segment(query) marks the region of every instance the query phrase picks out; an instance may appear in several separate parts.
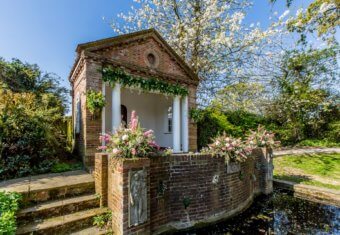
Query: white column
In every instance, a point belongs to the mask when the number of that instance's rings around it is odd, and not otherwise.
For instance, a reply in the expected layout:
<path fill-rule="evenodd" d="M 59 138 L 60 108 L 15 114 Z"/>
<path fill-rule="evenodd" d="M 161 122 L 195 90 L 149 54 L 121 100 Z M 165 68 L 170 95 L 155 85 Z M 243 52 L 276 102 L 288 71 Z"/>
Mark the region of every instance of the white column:
<path fill-rule="evenodd" d="M 173 129 L 173 150 L 175 153 L 181 151 L 180 140 L 180 134 L 181 136 L 180 127 L 180 96 L 175 96 L 173 102 L 173 115 L 172 119 Z"/>
<path fill-rule="evenodd" d="M 101 115 L 102 119 L 102 123 L 101 130 L 103 134 L 106 133 L 106 116 L 105 105 L 102 110 L 102 114 Z M 102 81 L 102 95 L 103 95 L 105 99 L 106 97 L 106 85 L 104 81 Z M 102 141 L 102 146 L 106 145 L 105 144 L 105 142 L 103 139 Z M 107 102 L 107 100 L 104 101 Z"/>
<path fill-rule="evenodd" d="M 182 151 L 184 152 L 188 152 L 189 150 L 189 145 L 188 138 L 189 140 L 188 133 L 188 96 L 184 96 L 183 98 L 182 96 L 181 104 L 182 110 L 181 115 L 182 133 L 182 139 L 181 137 L 182 143 Z"/>
<path fill-rule="evenodd" d="M 119 83 L 118 84 L 117 82 L 112 90 L 112 128 L 112 132 L 115 132 L 120 125 L 121 123 L 121 87 Z"/>

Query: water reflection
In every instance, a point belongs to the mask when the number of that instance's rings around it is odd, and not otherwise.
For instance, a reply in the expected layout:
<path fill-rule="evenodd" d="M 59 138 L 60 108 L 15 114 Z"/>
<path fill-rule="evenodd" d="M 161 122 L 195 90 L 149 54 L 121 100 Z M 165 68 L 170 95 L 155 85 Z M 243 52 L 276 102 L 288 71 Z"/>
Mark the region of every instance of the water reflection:
<path fill-rule="evenodd" d="M 204 234 L 278 234 L 282 235 L 289 234 L 340 234 L 340 207 L 322 205 L 296 198 L 286 191 L 277 190 L 270 196 L 261 196 L 257 198 L 255 203 L 247 210 L 241 214 L 231 219 L 217 223 L 207 227 L 174 233 L 175 234 L 197 235 Z"/>

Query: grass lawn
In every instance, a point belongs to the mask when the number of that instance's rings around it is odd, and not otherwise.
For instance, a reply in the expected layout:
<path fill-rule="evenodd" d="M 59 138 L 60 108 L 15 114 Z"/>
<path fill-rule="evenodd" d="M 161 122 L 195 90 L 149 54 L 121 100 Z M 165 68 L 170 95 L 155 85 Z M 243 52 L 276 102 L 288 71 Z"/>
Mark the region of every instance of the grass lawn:
<path fill-rule="evenodd" d="M 319 154 L 297 155 L 292 155 L 282 156 L 274 158 L 274 178 L 279 179 L 310 185 L 340 190 L 340 153 L 332 154 Z"/>

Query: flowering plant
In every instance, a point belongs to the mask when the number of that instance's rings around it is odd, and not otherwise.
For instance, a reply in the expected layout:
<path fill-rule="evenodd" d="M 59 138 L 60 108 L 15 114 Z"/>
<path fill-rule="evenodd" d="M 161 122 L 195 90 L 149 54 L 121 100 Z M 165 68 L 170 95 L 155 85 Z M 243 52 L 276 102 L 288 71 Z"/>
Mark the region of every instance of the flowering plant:
<path fill-rule="evenodd" d="M 132 111 L 131 117 L 131 121 L 126 129 L 121 125 L 113 135 L 105 134 L 101 135 L 99 140 L 106 144 L 105 145 L 99 146 L 98 149 L 111 153 L 116 157 L 128 158 L 145 157 L 149 156 L 151 154 L 155 154 L 160 152 L 160 146 L 155 143 L 154 139 L 154 135 L 152 130 L 145 131 L 139 124 L 138 118 L 135 111 Z"/>
<path fill-rule="evenodd" d="M 250 134 L 247 137 L 247 143 L 255 148 L 256 147 L 265 147 L 270 148 L 275 147 L 280 145 L 280 142 L 274 140 L 274 136 L 275 134 L 269 131 L 265 130 L 263 126 L 259 125 L 257 129 L 257 131 L 254 131 L 250 130 Z"/>
<path fill-rule="evenodd" d="M 250 155 L 252 151 L 252 147 L 248 145 L 247 145 L 239 138 L 235 138 L 228 136 L 224 133 L 224 134 L 215 138 L 212 144 L 208 145 L 208 148 L 206 148 L 202 150 L 203 152 L 212 154 L 214 156 L 223 156 L 228 161 L 244 162 Z"/>

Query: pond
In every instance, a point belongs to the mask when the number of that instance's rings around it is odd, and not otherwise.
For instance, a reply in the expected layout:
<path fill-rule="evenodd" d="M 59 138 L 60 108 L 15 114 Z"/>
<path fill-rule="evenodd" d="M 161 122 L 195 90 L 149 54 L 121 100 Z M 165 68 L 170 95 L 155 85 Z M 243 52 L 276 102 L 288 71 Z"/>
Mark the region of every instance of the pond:
<path fill-rule="evenodd" d="M 273 194 L 268 196 L 258 196 L 252 206 L 239 215 L 228 220 L 222 221 L 210 226 L 174 233 L 175 234 L 184 234 L 188 235 L 201 234 L 283 234 L 340 234 L 340 207 L 323 205 L 293 197 L 291 193 L 283 190 L 275 190 Z"/>

